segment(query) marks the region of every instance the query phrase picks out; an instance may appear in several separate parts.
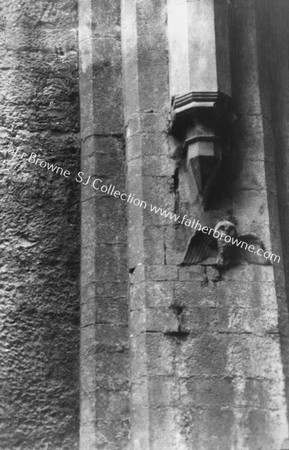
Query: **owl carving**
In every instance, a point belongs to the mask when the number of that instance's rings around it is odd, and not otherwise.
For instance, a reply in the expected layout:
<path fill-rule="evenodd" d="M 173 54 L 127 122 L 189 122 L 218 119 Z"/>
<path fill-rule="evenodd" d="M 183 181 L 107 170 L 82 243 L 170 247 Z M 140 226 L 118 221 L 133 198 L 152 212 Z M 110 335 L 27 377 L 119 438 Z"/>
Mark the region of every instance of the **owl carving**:
<path fill-rule="evenodd" d="M 208 230 L 212 233 L 205 234 L 201 231 L 197 231 L 190 239 L 181 266 L 201 264 L 202 265 L 211 265 L 221 269 L 232 265 L 250 263 L 252 264 L 267 265 L 271 263 L 264 257 L 265 248 L 263 243 L 259 237 L 252 233 L 238 236 L 236 228 L 232 222 L 225 220 L 218 223 L 213 230 Z M 251 251 L 247 250 L 250 246 Z M 252 251 L 252 246 L 254 247 Z"/>

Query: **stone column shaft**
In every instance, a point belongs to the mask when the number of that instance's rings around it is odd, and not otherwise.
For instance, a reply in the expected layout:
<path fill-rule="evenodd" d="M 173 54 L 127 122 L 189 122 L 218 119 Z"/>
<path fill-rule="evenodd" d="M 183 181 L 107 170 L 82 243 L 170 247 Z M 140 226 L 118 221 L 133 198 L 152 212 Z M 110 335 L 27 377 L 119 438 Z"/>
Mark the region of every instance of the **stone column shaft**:
<path fill-rule="evenodd" d="M 186 1 L 168 0 L 168 28 L 169 56 L 170 92 L 171 96 L 180 95 L 189 92 L 213 92 L 220 91 L 227 95 L 231 95 L 231 83 L 229 49 L 229 30 L 228 3 L 220 0 L 194 0 Z"/>
<path fill-rule="evenodd" d="M 82 183 L 81 214 L 81 346 L 80 368 L 81 374 L 81 418 L 80 447 L 84 450 L 93 450 L 97 448 L 116 449 L 122 450 L 127 447 L 128 431 L 128 380 L 129 376 L 128 365 L 127 271 L 126 252 L 126 203 L 106 193 L 109 186 L 115 186 L 116 190 L 125 191 L 125 181 L 122 88 L 121 67 L 120 20 L 120 1 L 110 2 L 79 0 L 80 99 L 82 156 L 81 157 L 81 173 L 77 180 Z"/>

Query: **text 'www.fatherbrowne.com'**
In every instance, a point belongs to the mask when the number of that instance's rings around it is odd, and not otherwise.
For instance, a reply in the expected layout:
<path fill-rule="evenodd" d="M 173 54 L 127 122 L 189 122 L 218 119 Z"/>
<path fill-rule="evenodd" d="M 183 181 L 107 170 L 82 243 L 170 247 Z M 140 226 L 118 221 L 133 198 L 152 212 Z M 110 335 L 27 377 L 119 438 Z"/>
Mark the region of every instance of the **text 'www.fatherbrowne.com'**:
<path fill-rule="evenodd" d="M 281 257 L 271 252 L 266 251 L 261 248 L 255 249 L 254 245 L 249 245 L 248 243 L 237 238 L 218 231 L 213 228 L 201 225 L 199 221 L 195 219 L 191 220 L 187 215 L 180 216 L 170 211 L 167 211 L 155 205 L 150 204 L 149 209 L 151 213 L 154 213 L 169 219 L 177 224 L 180 224 L 208 235 L 212 234 L 214 238 L 219 239 L 243 249 L 247 250 L 251 253 L 255 253 L 259 256 L 263 256 L 268 261 L 280 263 Z M 95 190 L 110 196 L 112 196 L 140 208 L 145 209 L 149 208 L 147 202 L 138 198 L 133 194 L 120 191 L 113 185 L 106 186 L 100 178 L 96 178 L 89 175 L 87 178 L 83 172 L 78 172 L 75 181 L 82 184 L 84 186 L 91 185 Z M 27 158 L 28 162 L 62 176 L 68 179 L 72 175 L 69 170 L 66 170 L 62 167 L 52 163 L 48 162 L 42 158 L 39 158 L 37 154 L 33 152 L 29 154 L 10 149 L 13 155 L 12 159 L 15 159 L 17 154 L 20 159 Z"/>

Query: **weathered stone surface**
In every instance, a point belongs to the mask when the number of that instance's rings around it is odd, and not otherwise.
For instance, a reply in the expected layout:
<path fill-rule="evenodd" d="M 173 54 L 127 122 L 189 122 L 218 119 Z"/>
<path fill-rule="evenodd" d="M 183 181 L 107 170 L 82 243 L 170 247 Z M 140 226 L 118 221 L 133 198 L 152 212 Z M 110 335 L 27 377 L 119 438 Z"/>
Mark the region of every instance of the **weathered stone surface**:
<path fill-rule="evenodd" d="M 149 227 L 145 227 L 144 232 L 145 257 L 146 264 L 157 265 L 165 262 L 165 258 L 164 235 L 164 228 L 159 228 L 152 226 Z"/>
<path fill-rule="evenodd" d="M 178 276 L 177 267 L 173 266 L 159 265 L 152 265 L 154 266 L 149 266 L 148 270 L 148 274 L 151 279 L 155 281 L 164 281 L 177 280 Z"/>
<path fill-rule="evenodd" d="M 121 135 L 123 127 L 123 118 L 121 86 L 121 61 L 120 44 L 119 40 L 114 37 L 108 37 L 104 39 L 100 37 L 90 36 L 91 41 L 84 41 L 79 43 L 80 57 L 80 73 L 82 82 L 81 93 L 83 92 L 81 98 L 83 108 L 81 116 L 82 136 L 82 140 L 92 134 L 114 134 Z M 93 92 L 91 82 L 92 78 L 94 80 L 93 87 Z M 103 105 L 100 111 L 99 105 Z"/>
<path fill-rule="evenodd" d="M 231 45 L 233 94 L 237 114 L 232 145 L 224 160 L 225 170 L 211 210 L 202 212 L 184 169 L 172 157 L 167 134 L 170 104 L 168 80 L 167 5 L 165 1 L 123 1 L 122 55 L 120 36 L 120 2 L 80 0 L 79 29 L 82 153 L 81 170 L 78 163 L 78 101 L 76 39 L 76 3 L 63 0 L 54 4 L 45 0 L 37 3 L 13 1 L 0 5 L 3 18 L 0 25 L 5 31 L 0 43 L 0 94 L 1 222 L 4 230 L 0 242 L 3 252 L 0 291 L 3 298 L 0 315 L 3 320 L 0 374 L 2 385 L 3 423 L 1 427 L 1 445 L 6 449 L 73 449 L 78 447 L 78 298 L 79 256 L 77 252 L 80 186 L 74 179 L 79 169 L 89 175 L 147 202 L 146 209 L 108 196 L 89 185 L 82 186 L 81 281 L 81 449 L 126 450 L 131 427 L 131 448 L 138 450 L 237 449 L 264 450 L 281 449 L 287 435 L 284 375 L 288 372 L 288 310 L 285 303 L 285 283 L 281 267 L 247 265 L 228 268 L 218 280 L 215 268 L 198 266 L 180 267 L 188 240 L 195 231 L 150 210 L 150 205 L 200 220 L 201 225 L 210 226 L 228 216 L 235 218 L 240 234 L 253 232 L 262 238 L 267 249 L 281 248 L 275 196 L 278 192 L 281 213 L 287 204 L 287 107 L 281 60 L 287 60 L 288 43 L 284 43 L 281 58 L 265 64 L 267 49 L 263 28 L 273 30 L 285 9 L 283 1 L 277 0 L 271 24 L 269 0 L 263 0 L 264 7 L 245 0 L 231 2 Z M 72 174 L 66 179 L 21 158 L 21 152 L 31 153 L 69 170 Z M 279 28 L 273 38 L 275 49 L 283 46 Z M 286 219 L 280 224 L 286 244 Z M 272 81 L 266 80 L 269 71 L 275 90 L 269 100 Z M 276 189 L 275 168 L 282 174 Z M 123 117 L 123 88 L 125 105 L 125 128 Z M 125 256 L 128 235 L 128 264 Z M 128 306 L 128 279 L 131 298 Z M 17 150 L 15 159 L 9 150 Z M 274 146 L 278 152 L 275 165 Z M 121 75 L 122 56 L 124 80 Z"/>
<path fill-rule="evenodd" d="M 148 414 L 155 419 L 150 433 L 153 448 L 197 448 L 203 449 L 216 448 L 216 441 L 221 448 L 248 448 L 256 448 L 258 440 L 266 448 L 281 445 L 287 435 L 287 430 L 283 389 L 284 385 L 279 337 L 278 307 L 272 267 L 240 266 L 223 271 L 221 280 L 216 279 L 217 272 L 213 268 L 189 267 L 178 267 L 178 278 L 168 281 L 167 267 L 179 266 L 189 238 L 196 231 L 176 225 L 170 221 L 158 222 L 145 211 L 144 250 L 149 257 L 147 263 L 151 265 L 146 273 L 150 278 L 137 290 L 133 287 L 135 305 L 141 305 L 142 330 L 149 330 L 146 340 L 137 341 L 146 348 L 150 375 L 171 374 L 181 383 L 184 393 L 177 401 L 177 412 L 170 408 L 166 410 L 159 408 L 158 417 L 150 410 Z M 252 4 L 244 1 L 241 6 L 231 11 L 238 26 L 233 30 L 232 51 L 237 69 L 233 76 L 233 88 L 239 119 L 236 123 L 232 150 L 225 156 L 228 175 L 228 185 L 223 187 L 212 211 L 201 213 L 197 200 L 193 197 L 184 173 L 180 170 L 178 208 L 182 213 L 199 220 L 202 225 L 211 226 L 229 214 L 236 218 L 239 234 L 256 233 L 264 241 L 266 248 L 270 249 L 271 241 L 269 230 L 268 199 L 265 189 L 266 183 L 263 118 L 260 114 L 260 96 L 257 72 L 257 54 L 255 28 L 255 12 Z M 149 150 L 154 156 L 158 144 L 152 128 L 145 146 L 143 137 L 148 135 L 139 117 L 128 120 L 128 141 L 132 149 L 133 136 L 137 143 L 137 157 L 142 158 L 140 165 L 146 167 L 145 152 Z M 146 181 L 144 191 L 152 203 L 151 197 L 158 199 L 159 193 L 158 169 L 147 165 Z M 162 241 L 159 231 L 154 233 L 157 239 L 146 239 L 147 229 L 165 229 L 163 271 L 153 259 L 158 257 Z M 162 424 L 168 431 L 174 428 L 170 419 L 172 413 L 176 436 L 181 429 L 183 439 L 168 441 L 162 434 L 158 418 L 162 417 Z M 247 419 L 253 410 L 257 411 L 255 424 L 274 422 L 262 435 L 257 429 L 258 438 L 254 438 L 254 426 Z M 160 198 L 165 206 L 171 198 L 172 206 L 163 208 L 174 211 L 175 199 L 164 184 Z M 161 388 L 158 393 L 154 392 L 150 400 L 162 403 Z M 279 408 L 280 413 L 278 421 L 271 409 Z M 275 186 L 272 173 L 270 188 Z M 129 155 L 129 163 L 133 157 L 132 150 Z M 281 432 L 279 437 L 273 427 Z M 244 41 L 249 48 L 244 49 Z M 138 312 L 134 311 L 135 321 Z M 160 139 L 163 155 L 163 143 Z M 262 416 L 265 407 L 267 413 Z"/>
<path fill-rule="evenodd" d="M 134 311 L 144 312 L 144 307 L 146 299 L 146 288 L 145 283 L 139 283 L 137 284 L 132 284 L 130 291 L 130 309 L 132 317 Z M 142 314 L 139 320 L 135 323 L 145 323 L 145 314 L 143 318 Z M 134 327 L 135 321 L 131 319 L 131 327 Z"/>
<path fill-rule="evenodd" d="M 157 307 L 170 307 L 174 300 L 174 282 L 156 282 L 154 283 L 146 283 L 147 302 L 147 306 L 152 308 Z"/>
<path fill-rule="evenodd" d="M 1 184 L 1 285 L 2 298 L 0 312 L 2 326 L 0 358 L 1 400 L 1 447 L 7 449 L 78 448 L 78 381 L 79 323 L 78 286 L 79 262 L 79 187 L 73 180 L 51 172 L 28 161 L 27 156 L 34 151 L 43 160 L 62 167 L 72 173 L 77 172 L 79 164 L 78 119 L 78 73 L 76 31 L 77 25 L 76 2 L 63 0 L 54 4 L 45 0 L 40 2 L 22 1 L 0 2 L 2 30 L 0 46 L 1 62 L 0 112 L 1 132 L 0 152 L 1 164 L 0 172 Z M 21 160 L 22 151 L 28 154 Z"/>
<path fill-rule="evenodd" d="M 278 339 L 278 315 L 272 267 L 240 266 L 224 271 L 221 281 L 216 279 L 217 272 L 214 268 L 192 267 L 180 267 L 188 240 L 196 230 L 176 224 L 173 218 L 161 216 L 148 209 L 137 211 L 129 207 L 128 239 L 136 268 L 138 262 L 147 266 L 139 283 L 131 285 L 131 331 L 133 392 L 132 397 L 132 444 L 134 448 L 178 449 L 207 449 L 219 447 L 223 449 L 248 448 L 242 444 L 253 438 L 254 428 L 246 419 L 253 408 L 260 409 L 262 395 L 268 399 L 267 405 L 279 404 L 280 412 L 279 429 L 282 436 L 275 441 L 278 446 L 287 432 L 284 423 L 284 403 L 280 386 L 283 382 Z M 236 67 L 232 81 L 238 116 L 232 148 L 224 157 L 225 169 L 220 190 L 212 211 L 202 212 L 181 164 L 177 176 L 175 161 L 167 160 L 171 153 L 165 134 L 166 125 L 164 112 L 167 106 L 167 86 L 159 63 L 163 61 L 162 19 L 161 4 L 157 5 L 129 2 L 125 6 L 132 27 L 129 33 L 128 18 L 124 16 L 124 58 L 127 155 L 129 183 L 147 203 L 177 214 L 184 214 L 206 226 L 212 226 L 229 215 L 235 216 L 240 234 L 254 232 L 264 240 L 266 248 L 271 246 L 265 176 L 264 135 L 258 84 L 254 5 L 242 0 L 242 7 L 232 9 L 233 19 L 238 24 L 232 32 L 232 52 Z M 260 384 L 253 402 L 249 387 L 242 390 L 241 379 L 247 376 L 248 380 L 266 380 L 266 368 L 269 364 L 272 369 L 267 372 L 272 384 Z M 171 377 L 167 393 L 164 387 L 156 389 L 155 376 Z M 183 390 L 174 407 L 170 395 L 179 382 Z M 152 29 L 156 17 L 148 19 L 153 12 L 158 18 L 158 29 Z M 266 421 L 274 417 L 268 410 Z M 156 38 L 160 41 L 157 46 L 152 46 Z M 159 80 L 164 80 L 161 92 Z M 153 407 L 154 403 L 158 405 L 157 413 Z M 262 362 L 259 355 L 266 353 Z M 148 419 L 152 426 L 147 429 Z"/>
<path fill-rule="evenodd" d="M 234 10 L 234 35 L 232 35 L 233 46 L 236 43 L 232 57 L 232 62 L 234 66 L 232 78 L 232 94 L 235 99 L 238 106 L 238 113 L 244 115 L 256 115 L 261 114 L 261 108 L 258 84 L 257 51 L 256 43 L 255 14 L 254 5 L 251 5 L 247 2 L 242 0 L 238 6 L 236 3 Z M 242 89 L 234 89 L 238 86 L 242 86 Z M 242 46 L 238 44 L 242 42 Z"/>
<path fill-rule="evenodd" d="M 181 413 L 180 422 L 186 431 L 185 438 L 185 448 L 192 444 L 196 448 L 212 450 L 215 448 L 217 438 L 221 448 L 225 450 L 230 450 L 234 444 L 234 430 L 235 412 L 227 408 L 220 407 L 217 407 L 204 410 L 202 409 L 191 409 L 185 412 Z M 205 431 L 209 429 L 209 434 Z"/>
<path fill-rule="evenodd" d="M 212 379 L 187 378 L 180 378 L 180 399 L 183 404 L 196 409 L 200 408 L 205 409 L 209 407 L 215 408 L 216 407 L 225 407 L 233 401 L 234 389 L 233 380 L 231 379 L 214 378 L 214 381 L 212 385 Z"/>
<path fill-rule="evenodd" d="M 115 191 L 125 192 L 125 156 L 123 134 L 122 79 L 121 68 L 120 19 L 120 1 L 103 3 L 79 0 L 80 95 L 81 130 L 82 146 L 82 170 L 90 179 L 82 185 L 82 261 L 81 282 L 82 288 L 81 371 L 81 420 L 80 447 L 84 450 L 102 448 L 114 450 L 127 448 L 128 430 L 128 379 L 129 373 L 128 334 L 128 310 L 127 287 L 128 270 L 126 256 L 126 202 L 105 193 L 110 185 L 115 186 Z M 85 386 L 87 379 L 93 395 L 87 396 Z M 91 328 L 92 339 L 85 339 L 87 329 Z"/>
<path fill-rule="evenodd" d="M 92 35 L 96 35 L 105 38 L 108 36 L 112 36 L 116 39 L 120 40 L 120 3 L 112 0 L 108 0 L 107 5 L 105 10 L 100 3 L 96 2 L 91 2 L 91 14 L 89 18 L 92 22 L 91 27 L 91 31 Z M 109 15 L 108 17 L 107 11 L 109 11 Z"/>
<path fill-rule="evenodd" d="M 161 1 L 157 3 L 141 1 L 137 6 L 137 34 L 138 40 L 137 44 L 138 58 L 139 94 L 139 102 L 141 111 L 160 112 L 169 107 L 168 84 L 167 36 L 166 24 L 167 16 L 165 1 Z"/>
<path fill-rule="evenodd" d="M 120 298 L 109 298 L 91 299 L 82 304 L 82 314 L 81 323 L 83 327 L 94 324 L 101 323 L 114 324 L 118 325 L 123 324 L 123 325 L 127 324 L 128 318 L 127 303 L 126 298 Z"/>
<path fill-rule="evenodd" d="M 288 281 L 289 277 L 288 252 L 288 191 L 288 154 L 287 150 L 288 144 L 288 66 L 285 62 L 288 58 L 288 45 L 287 41 L 288 29 L 286 25 L 289 12 L 287 3 L 280 1 L 273 5 L 267 0 L 262 6 L 258 4 L 257 11 L 257 34 L 260 63 L 263 69 L 259 72 L 261 100 L 263 115 L 264 140 L 266 159 L 266 175 L 268 187 L 268 194 L 271 236 L 274 253 L 281 255 L 281 263 L 274 265 L 279 314 L 279 325 L 283 366 L 286 384 L 287 410 L 289 405 L 288 372 L 289 367 L 288 360 L 288 332 L 289 328 L 288 321 Z M 269 32 L 273 35 L 269 46 L 266 38 Z M 288 447 L 288 441 L 283 443 L 282 448 Z"/>
<path fill-rule="evenodd" d="M 155 332 L 151 333 L 147 332 L 146 335 L 146 342 L 150 351 L 147 355 L 147 366 L 150 376 L 170 376 L 174 371 L 174 357 L 173 346 L 170 337 L 164 338 L 162 332 Z"/>
<path fill-rule="evenodd" d="M 173 181 L 172 176 L 168 177 L 156 177 L 148 176 L 144 177 L 143 198 L 147 203 L 147 207 L 145 210 L 145 223 L 162 226 L 163 225 L 170 225 L 176 222 L 171 217 L 169 213 L 174 214 L 175 198 L 173 191 Z"/>
<path fill-rule="evenodd" d="M 152 155 L 148 156 L 143 156 L 143 172 L 144 176 L 153 177 L 158 177 L 156 176 L 163 177 L 168 176 L 172 177 L 174 175 L 175 167 L 175 162 L 171 159 L 169 159 L 167 155 Z"/>
<path fill-rule="evenodd" d="M 206 283 L 206 275 L 205 268 L 199 265 L 195 266 L 188 266 L 180 267 L 178 268 L 179 272 L 179 279 L 181 282 L 186 281 L 195 282 L 199 284 L 204 284 L 205 281 Z"/>
<path fill-rule="evenodd" d="M 178 320 L 172 309 L 156 307 L 157 308 L 151 308 L 147 309 L 146 316 L 146 331 L 153 332 L 158 332 L 160 331 L 164 333 L 173 332 L 178 332 Z"/>
<path fill-rule="evenodd" d="M 196 306 L 221 308 L 224 307 L 233 308 L 234 306 L 243 308 L 260 309 L 266 310 L 270 309 L 274 310 L 276 308 L 276 304 L 272 304 L 272 296 L 274 293 L 274 285 L 271 283 L 267 283 L 262 286 L 257 282 L 252 282 L 249 287 L 247 282 L 241 282 L 227 283 L 223 282 L 215 283 L 211 283 L 208 285 L 203 285 L 201 281 L 197 285 L 193 280 L 189 282 L 177 282 L 175 285 L 175 301 L 181 301 L 190 307 Z"/>

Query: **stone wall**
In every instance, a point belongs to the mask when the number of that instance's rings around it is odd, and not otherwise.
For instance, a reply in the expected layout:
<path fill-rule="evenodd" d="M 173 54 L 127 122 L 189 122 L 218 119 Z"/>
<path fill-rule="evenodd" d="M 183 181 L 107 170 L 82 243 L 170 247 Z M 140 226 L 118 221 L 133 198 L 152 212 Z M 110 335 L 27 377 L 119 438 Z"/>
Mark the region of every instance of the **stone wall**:
<path fill-rule="evenodd" d="M 218 281 L 214 269 L 199 266 L 179 267 L 184 251 L 192 231 L 148 210 L 150 203 L 199 221 L 209 228 L 225 218 L 236 222 L 239 234 L 256 233 L 264 242 L 267 249 L 279 250 L 275 243 L 280 239 L 278 216 L 272 214 L 272 189 L 276 187 L 275 171 L 268 169 L 271 162 L 265 144 L 267 118 L 260 83 L 262 67 L 258 54 L 256 3 L 244 0 L 231 2 L 230 33 L 232 89 L 236 115 L 231 145 L 224 156 L 223 167 L 209 210 L 205 212 L 191 194 L 184 163 L 173 160 L 167 133 L 170 104 L 167 55 L 166 2 L 138 1 L 123 1 L 123 48 L 125 116 L 129 191 L 148 203 L 148 208 L 141 210 L 133 206 L 128 209 L 129 224 L 128 229 L 130 280 L 131 338 L 131 432 L 133 449 L 178 450 L 196 449 L 205 450 L 216 448 L 246 450 L 282 448 L 288 437 L 287 414 L 282 348 L 280 340 L 280 301 L 274 284 L 279 280 L 273 266 L 242 265 L 226 270 Z M 287 310 L 283 308 L 283 326 L 288 329 Z"/>
<path fill-rule="evenodd" d="M 285 294 L 288 290 L 287 251 L 287 139 L 287 44 L 283 46 L 289 14 L 285 0 L 230 0 L 230 46 L 232 93 L 236 115 L 230 148 L 224 154 L 223 168 L 209 209 L 204 211 L 190 187 L 184 161 L 172 157 L 172 142 L 169 135 L 170 92 L 167 11 L 166 0 L 78 0 L 78 6 L 73 0 L 0 2 L 1 15 L 0 26 L 0 127 L 1 255 L 0 356 L 1 404 L 0 449 L 78 449 L 79 367 L 80 371 L 80 449 L 85 450 L 210 450 L 283 450 L 288 447 L 288 312 Z M 149 210 L 153 205 L 196 220 L 209 228 L 224 218 L 235 221 L 239 234 L 255 232 L 271 251 L 284 257 L 279 266 L 240 265 L 226 270 L 219 279 L 213 267 L 179 267 L 192 230 Z M 68 179 L 35 164 L 27 156 L 31 153 L 72 172 Z M 145 208 L 107 194 L 103 186 L 111 186 L 147 203 Z M 79 154 L 78 123 L 80 110 L 82 158 Z"/>
<path fill-rule="evenodd" d="M 81 242 L 82 246 L 81 259 L 81 417 L 80 444 L 82 449 L 99 449 L 122 450 L 127 448 L 129 429 L 129 360 L 127 280 L 128 274 L 126 252 L 126 202 L 106 193 L 110 185 L 120 192 L 126 191 L 125 149 L 123 131 L 123 115 L 120 29 L 120 1 L 116 0 L 104 2 L 88 0 L 79 0 L 80 99 L 82 155 L 81 159 L 82 183 L 81 206 L 82 224 Z"/>
<path fill-rule="evenodd" d="M 279 0 L 273 4 L 269 1 L 258 2 L 256 10 L 259 74 L 259 78 L 264 129 L 264 143 L 266 162 L 266 180 L 268 188 L 268 192 L 271 238 L 275 251 L 282 256 L 281 263 L 274 267 L 276 289 L 278 300 L 278 317 L 282 359 L 288 410 L 289 404 L 289 356 L 288 305 L 288 288 L 289 284 L 288 245 L 288 165 L 289 161 L 288 154 L 288 74 L 288 45 L 287 40 L 288 32 L 289 6 L 287 1 Z M 266 38 L 270 35 L 271 39 Z"/>
<path fill-rule="evenodd" d="M 67 178 L 29 162 L 27 157 L 21 158 L 22 153 L 34 152 L 41 158 L 76 173 L 79 165 L 78 118 L 79 114 L 78 91 L 77 20 L 77 3 L 71 0 L 51 1 L 0 1 L 1 20 L 0 29 L 0 149 L 1 267 L 1 279 L 0 390 L 1 406 L 0 449 L 78 449 L 78 405 L 79 299 L 78 292 L 79 270 L 79 186 L 73 179 Z"/>

